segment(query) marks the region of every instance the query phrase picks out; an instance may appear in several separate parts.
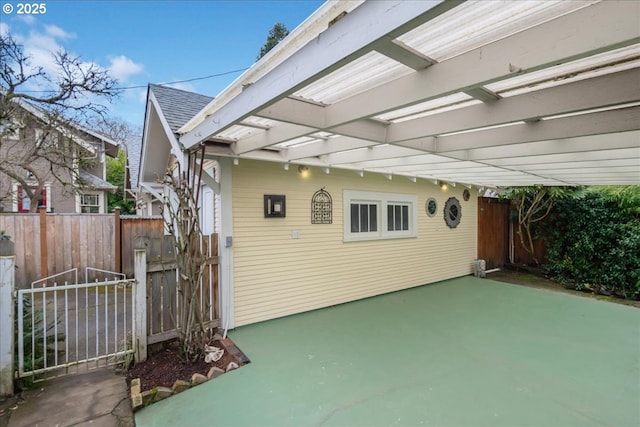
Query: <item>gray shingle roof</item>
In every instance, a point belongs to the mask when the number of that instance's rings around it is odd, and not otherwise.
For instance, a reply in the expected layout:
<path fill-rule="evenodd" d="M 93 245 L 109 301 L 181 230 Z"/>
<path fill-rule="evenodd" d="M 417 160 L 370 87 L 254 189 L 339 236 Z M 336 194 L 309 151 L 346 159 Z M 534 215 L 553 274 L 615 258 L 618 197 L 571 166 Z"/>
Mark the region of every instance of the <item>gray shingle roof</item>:
<path fill-rule="evenodd" d="M 104 190 L 115 192 L 117 189 L 117 187 L 98 177 L 85 171 L 80 171 L 80 178 L 88 185 L 93 189 Z"/>
<path fill-rule="evenodd" d="M 139 170 L 141 158 L 142 142 L 142 138 L 133 138 L 127 142 L 127 159 L 129 170 L 129 178 L 130 182 L 129 184 L 131 189 L 138 189 L 138 180 Z"/>
<path fill-rule="evenodd" d="M 152 91 L 171 129 L 175 133 L 183 125 L 213 100 L 213 97 L 198 94 L 170 87 L 150 84 L 148 89 Z"/>

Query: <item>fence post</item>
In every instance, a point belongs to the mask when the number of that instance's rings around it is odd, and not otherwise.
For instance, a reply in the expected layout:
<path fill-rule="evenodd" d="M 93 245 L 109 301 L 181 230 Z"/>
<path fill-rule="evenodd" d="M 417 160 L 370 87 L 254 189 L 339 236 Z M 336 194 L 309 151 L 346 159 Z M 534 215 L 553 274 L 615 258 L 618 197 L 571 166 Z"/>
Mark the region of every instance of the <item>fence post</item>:
<path fill-rule="evenodd" d="M 5 256 L 4 249 L 0 255 L 0 396 L 8 396 L 13 395 L 14 357 L 14 294 L 15 256 Z M 4 244 L 9 242 L 1 242 Z"/>
<path fill-rule="evenodd" d="M 114 211 L 114 219 L 115 245 L 115 271 L 122 274 L 122 255 L 121 230 L 120 209 L 116 208 Z"/>
<path fill-rule="evenodd" d="M 40 253 L 41 271 L 40 273 L 42 278 L 49 276 L 48 271 L 48 255 L 47 232 L 47 225 L 46 208 L 39 208 L 39 226 L 40 248 Z"/>
<path fill-rule="evenodd" d="M 147 356 L 147 318 L 146 314 L 147 304 L 146 298 L 147 278 L 146 249 L 136 249 L 134 252 L 134 273 L 136 282 L 135 289 L 135 311 L 134 328 L 136 340 L 135 344 L 135 359 L 136 363 L 146 360 Z"/>

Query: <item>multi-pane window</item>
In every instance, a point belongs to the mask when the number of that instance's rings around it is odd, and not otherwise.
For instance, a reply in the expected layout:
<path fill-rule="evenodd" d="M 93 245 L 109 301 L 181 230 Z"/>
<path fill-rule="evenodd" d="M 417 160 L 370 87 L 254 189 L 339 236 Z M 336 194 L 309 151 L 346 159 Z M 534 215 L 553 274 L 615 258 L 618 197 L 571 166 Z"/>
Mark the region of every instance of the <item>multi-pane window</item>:
<path fill-rule="evenodd" d="M 364 233 L 377 232 L 378 228 L 377 222 L 378 214 L 377 216 L 378 205 L 371 203 L 351 203 L 351 233 Z"/>
<path fill-rule="evenodd" d="M 387 204 L 387 231 L 408 231 L 410 219 L 409 218 L 409 212 L 410 204 Z"/>
<path fill-rule="evenodd" d="M 100 213 L 100 199 L 98 194 L 94 194 L 88 193 L 90 194 L 80 194 L 80 205 L 81 213 Z"/>
<path fill-rule="evenodd" d="M 417 197 L 412 195 L 376 192 L 364 192 L 348 190 L 344 190 L 343 194 L 344 212 L 344 241 L 370 240 L 413 237 L 417 237 Z"/>

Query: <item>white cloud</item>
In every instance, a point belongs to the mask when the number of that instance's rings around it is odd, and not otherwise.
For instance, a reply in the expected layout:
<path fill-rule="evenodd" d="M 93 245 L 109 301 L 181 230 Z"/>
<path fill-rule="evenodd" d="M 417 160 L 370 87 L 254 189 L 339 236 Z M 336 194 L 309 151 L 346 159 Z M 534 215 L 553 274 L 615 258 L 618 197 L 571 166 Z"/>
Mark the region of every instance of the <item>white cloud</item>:
<path fill-rule="evenodd" d="M 65 39 L 75 38 L 77 36 L 73 33 L 69 33 L 67 32 L 63 29 L 55 25 L 45 25 L 45 30 L 46 34 L 54 38 Z"/>
<path fill-rule="evenodd" d="M 23 14 L 21 15 L 16 15 L 16 18 L 24 22 L 28 25 L 33 25 L 36 21 L 34 16 L 32 15 Z"/>
<path fill-rule="evenodd" d="M 135 63 L 135 62 L 123 55 L 110 58 L 111 63 L 108 68 L 111 76 L 121 81 L 126 81 L 130 76 L 138 74 L 142 72 L 144 68 L 142 64 Z"/>
<path fill-rule="evenodd" d="M 9 34 L 9 28 L 8 24 L 4 23 L 5 22 L 0 22 L 0 35 L 5 36 Z"/>

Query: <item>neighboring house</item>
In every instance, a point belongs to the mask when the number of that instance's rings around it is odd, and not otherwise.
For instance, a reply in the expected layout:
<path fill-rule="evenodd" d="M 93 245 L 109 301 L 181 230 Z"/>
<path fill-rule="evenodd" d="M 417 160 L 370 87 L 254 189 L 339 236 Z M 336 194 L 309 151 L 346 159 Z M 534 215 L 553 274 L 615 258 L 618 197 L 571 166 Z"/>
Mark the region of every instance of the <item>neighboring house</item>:
<path fill-rule="evenodd" d="M 38 208 L 46 208 L 46 212 L 67 213 L 107 213 L 107 193 L 116 191 L 116 187 L 106 181 L 106 157 L 116 157 L 118 149 L 117 143 L 93 131 L 71 123 L 50 125 L 45 113 L 38 108 L 22 100 L 16 100 L 18 122 L 15 132 L 3 132 L 0 156 L 6 167 L 11 167 L 13 172 L 22 176 L 22 183 L 0 169 L 0 193 L 4 196 L 0 202 L 0 209 L 4 212 L 29 212 L 31 208 L 31 201 L 23 187 L 26 183 L 35 191 L 42 183 L 42 189 L 38 197 Z M 37 144 L 54 144 L 52 149 L 65 154 L 57 157 L 64 160 L 65 165 L 59 165 L 43 156 L 24 156 L 25 150 L 31 150 Z"/>
<path fill-rule="evenodd" d="M 170 159 L 179 161 L 183 169 L 204 153 L 203 180 L 219 202 L 203 202 L 203 209 L 216 211 L 219 236 L 220 291 L 223 326 L 230 328 L 471 274 L 477 254 L 477 193 L 505 186 L 542 185 L 640 184 L 640 119 L 637 53 L 639 2 L 414 2 L 392 0 L 356 2 L 328 2 L 180 128 L 170 127 L 167 117 L 187 109 L 196 94 L 162 108 L 150 86 L 139 172 L 139 186 L 161 200 L 168 191 L 157 184 L 157 177 L 165 174 Z M 455 300 L 442 302 L 444 310 L 455 310 Z"/>

